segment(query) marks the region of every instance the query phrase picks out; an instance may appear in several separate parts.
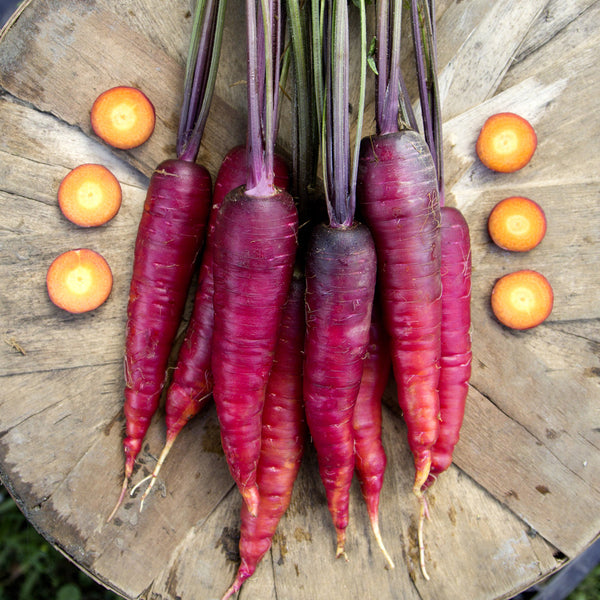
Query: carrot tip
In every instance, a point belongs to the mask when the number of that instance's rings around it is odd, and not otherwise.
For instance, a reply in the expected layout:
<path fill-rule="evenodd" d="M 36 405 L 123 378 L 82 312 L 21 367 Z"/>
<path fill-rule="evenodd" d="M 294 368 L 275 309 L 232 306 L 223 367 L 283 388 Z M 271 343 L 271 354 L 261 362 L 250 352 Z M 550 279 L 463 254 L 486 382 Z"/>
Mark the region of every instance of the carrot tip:
<path fill-rule="evenodd" d="M 388 569 L 394 569 L 395 565 L 392 559 L 384 545 L 379 526 L 379 523 L 377 517 L 373 517 L 371 520 L 371 525 L 373 533 L 377 543 L 387 562 Z"/>
<path fill-rule="evenodd" d="M 127 490 L 129 482 L 129 477 L 125 476 L 123 481 L 122 486 L 121 492 L 116 504 L 105 522 L 108 523 L 112 520 L 122 503 L 125 497 Z"/>
<path fill-rule="evenodd" d="M 345 551 L 345 547 L 346 535 L 344 529 L 336 529 L 337 535 L 336 559 L 343 558 L 347 562 L 349 561 L 348 557 Z"/>
<path fill-rule="evenodd" d="M 426 518 L 429 519 L 429 512 L 425 495 L 422 493 L 419 499 L 420 507 L 419 513 L 418 534 L 419 559 L 420 569 L 425 580 L 429 581 L 430 579 L 426 569 L 424 536 L 424 522 Z"/>

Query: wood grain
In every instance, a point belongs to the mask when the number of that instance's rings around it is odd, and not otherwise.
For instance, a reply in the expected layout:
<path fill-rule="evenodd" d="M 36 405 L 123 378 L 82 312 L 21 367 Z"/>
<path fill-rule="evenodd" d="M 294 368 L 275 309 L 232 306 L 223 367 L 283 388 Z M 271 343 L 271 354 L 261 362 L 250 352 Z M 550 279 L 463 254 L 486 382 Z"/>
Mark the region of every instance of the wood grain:
<path fill-rule="evenodd" d="M 599 177 L 600 121 L 596 115 L 599 81 L 600 3 L 592 0 L 501 2 L 442 0 L 437 5 L 440 64 L 444 94 L 447 201 L 463 210 L 470 227 L 473 251 L 473 372 L 465 420 L 453 467 L 432 488 L 429 499 L 432 519 L 425 527 L 429 583 L 419 573 L 415 543 L 416 505 L 410 490 L 414 469 L 391 381 L 385 400 L 384 435 L 388 466 L 381 503 L 382 536 L 398 566 L 389 571 L 372 538 L 358 486 L 352 487 L 347 563 L 334 559 L 335 537 L 312 449 L 309 445 L 288 512 L 282 520 L 271 549 L 238 597 L 295 600 L 378 598 L 490 600 L 508 598 L 546 576 L 587 547 L 600 534 L 600 271 L 595 264 L 600 253 Z M 0 35 L 0 325 L 0 476 L 32 524 L 66 556 L 102 584 L 129 599 L 219 598 L 237 570 L 240 499 L 222 455 L 215 409 L 211 406 L 184 429 L 141 513 L 137 496 L 129 498 L 113 523 L 104 522 L 117 497 L 122 473 L 123 342 L 133 245 L 149 177 L 156 164 L 173 152 L 192 3 L 187 0 L 30 0 L 14 23 Z M 200 157 L 214 175 L 224 153 L 245 137 L 245 52 L 242 2 L 229 2 L 221 68 Z M 45 272 L 54 256 L 69 248 L 85 246 L 101 251 L 113 269 L 115 285 L 109 300 L 95 312 L 76 316 L 59 311 L 46 297 Z M 89 107 L 100 91 L 124 82 L 144 89 L 157 108 L 158 129 L 146 145 L 126 153 L 108 148 L 90 132 Z M 65 173 L 82 162 L 102 162 L 114 172 L 123 186 L 123 205 L 115 220 L 95 230 L 81 230 L 60 216 L 55 191 Z M 549 320 L 534 330 L 516 333 L 500 326 L 490 313 L 489 294 L 496 278 L 518 268 L 533 268 L 547 275 L 555 290 L 555 306 Z M 475 158 L 474 143 L 485 117 L 502 109 L 520 113 L 534 123 L 540 144 L 531 163 L 519 173 L 503 175 L 487 171 Z M 515 255 L 492 246 L 485 223 L 493 204 L 509 195 L 527 195 L 543 206 L 549 223 L 544 242 L 530 253 Z M 135 484 L 151 471 L 164 440 L 163 413 L 158 411 L 136 466 Z M 287 103 L 278 143 L 288 151 Z M 410 51 L 403 53 L 410 89 L 415 88 Z"/>

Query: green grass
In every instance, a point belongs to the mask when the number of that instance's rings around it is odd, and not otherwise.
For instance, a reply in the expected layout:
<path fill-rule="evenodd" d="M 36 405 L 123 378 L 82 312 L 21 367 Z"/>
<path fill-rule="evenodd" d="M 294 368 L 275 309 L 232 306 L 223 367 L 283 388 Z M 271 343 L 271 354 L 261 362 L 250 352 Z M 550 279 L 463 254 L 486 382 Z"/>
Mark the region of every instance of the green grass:
<path fill-rule="evenodd" d="M 600 600 L 600 565 L 597 565 L 587 576 L 573 592 L 568 596 L 567 600 Z"/>
<path fill-rule="evenodd" d="M 50 545 L 27 521 L 5 489 L 0 484 L 0 600 L 118 600 L 120 597 L 102 587 L 90 578 Z"/>

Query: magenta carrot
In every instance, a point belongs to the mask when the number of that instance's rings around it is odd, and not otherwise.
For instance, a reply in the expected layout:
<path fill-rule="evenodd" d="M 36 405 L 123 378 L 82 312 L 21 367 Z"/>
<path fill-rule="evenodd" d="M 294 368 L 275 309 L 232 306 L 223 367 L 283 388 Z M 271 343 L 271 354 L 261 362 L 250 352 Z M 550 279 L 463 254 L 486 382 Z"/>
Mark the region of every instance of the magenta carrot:
<path fill-rule="evenodd" d="M 440 402 L 440 433 L 432 452 L 432 462 L 430 475 L 423 488 L 429 487 L 437 477 L 449 467 L 452 462 L 453 450 L 458 441 L 463 419 L 470 375 L 472 357 L 470 328 L 471 258 L 469 232 L 468 226 L 462 214 L 455 208 L 445 206 L 441 210 L 441 267 L 443 291 L 442 300 L 441 365 L 439 388 Z"/>
<path fill-rule="evenodd" d="M 165 382 L 168 359 L 181 318 L 196 259 L 202 245 L 210 207 L 211 179 L 207 170 L 195 162 L 208 112 L 218 59 L 224 14 L 222 5 L 214 0 L 198 2 L 189 54 L 177 146 L 177 159 L 167 159 L 157 167 L 151 178 L 135 244 L 133 271 L 128 302 L 125 356 L 125 398 L 126 434 L 123 443 L 125 454 L 125 472 L 120 496 L 109 518 L 111 520 L 124 498 L 136 459 L 158 403 Z M 218 24 L 210 29 L 211 34 L 200 39 L 202 25 L 209 22 Z M 193 83 L 200 75 L 204 85 Z"/>
<path fill-rule="evenodd" d="M 373 309 L 367 353 L 363 363 L 363 373 L 353 415 L 353 422 L 356 464 L 356 470 L 375 538 L 390 567 L 394 569 L 394 563 L 383 543 L 379 525 L 379 502 L 387 460 L 381 438 L 382 428 L 382 409 L 381 400 L 389 379 L 391 370 L 391 361 L 389 349 L 389 340 L 376 302 Z"/>
<path fill-rule="evenodd" d="M 414 490 L 418 495 L 429 474 L 432 448 L 439 434 L 439 403 L 438 390 L 440 349 L 441 299 L 439 208 L 433 161 L 422 137 L 414 131 L 405 130 L 397 133 L 373 137 L 363 141 L 359 174 L 360 206 L 375 239 L 379 264 L 379 281 L 386 328 L 390 336 L 392 359 L 399 400 L 407 426 L 409 445 L 414 456 L 415 470 Z"/>
<path fill-rule="evenodd" d="M 329 222 L 315 227 L 310 238 L 306 258 L 306 303 L 307 325 L 305 347 L 304 393 L 307 421 L 317 453 L 320 474 L 337 538 L 336 557 L 346 556 L 345 545 L 349 513 L 349 493 L 355 465 L 353 421 L 353 413 L 363 371 L 363 362 L 367 349 L 376 275 L 376 257 L 372 236 L 367 227 L 355 220 L 355 180 L 357 153 L 354 152 L 354 169 L 350 170 L 351 156 L 349 138 L 348 91 L 348 8 L 345 0 L 337 0 L 325 6 L 326 19 L 322 47 L 325 58 L 326 80 L 323 88 L 328 90 L 325 99 L 323 162 L 325 166 L 326 198 Z M 366 70 L 364 62 L 361 66 L 361 99 L 358 110 L 358 129 L 361 130 L 364 107 L 364 79 Z M 363 50 L 366 45 L 364 3 L 361 3 L 361 27 Z"/>
<path fill-rule="evenodd" d="M 297 271 L 292 281 L 287 301 L 284 307 L 274 363 L 269 379 L 262 417 L 261 449 L 257 473 L 257 480 L 260 496 L 256 517 L 252 515 L 244 502 L 241 511 L 241 527 L 239 547 L 241 562 L 234 581 L 221 600 L 229 599 L 255 571 L 257 566 L 271 546 L 274 534 L 281 518 L 289 506 L 294 485 L 299 469 L 303 453 L 306 434 L 306 427 L 302 397 L 302 382 L 304 335 L 304 276 Z"/>
<path fill-rule="evenodd" d="M 244 146 L 237 146 L 230 150 L 224 158 L 216 177 L 211 209 L 205 245 L 199 270 L 198 281 L 192 314 L 179 353 L 165 402 L 166 436 L 165 444 L 150 478 L 150 482 L 141 498 L 140 505 L 141 509 L 155 482 L 159 472 L 182 428 L 209 403 L 212 396 L 213 380 L 211 367 L 214 320 L 213 295 L 214 290 L 213 263 L 214 232 L 217 214 L 227 193 L 243 184 L 246 179 L 247 152 Z M 275 185 L 284 189 L 288 186 L 289 179 L 287 165 L 281 157 L 276 155 L 274 161 Z"/>
<path fill-rule="evenodd" d="M 246 185 L 236 189 L 225 197 L 217 218 L 213 261 L 214 287 L 214 322 L 212 369 L 214 381 L 213 395 L 221 428 L 221 440 L 230 471 L 251 513 L 256 514 L 259 500 L 256 473 L 260 452 L 261 416 L 278 333 L 282 307 L 286 299 L 292 275 L 297 245 L 298 215 L 290 193 L 275 187 L 273 162 L 279 88 L 279 68 L 283 35 L 283 21 L 280 2 L 273 0 L 261 3 L 264 16 L 257 11 L 257 3 L 247 0 L 248 101 L 248 164 Z"/>
<path fill-rule="evenodd" d="M 440 398 L 440 433 L 433 451 L 431 475 L 424 488 L 430 486 L 436 477 L 451 465 L 453 449 L 458 440 L 463 419 L 472 359 L 470 325 L 471 259 L 469 229 L 465 219 L 458 209 L 444 206 L 443 156 L 441 116 L 435 57 L 435 23 L 432 3 L 413 0 L 413 28 L 416 46 L 418 80 L 420 84 L 420 95 L 426 138 L 436 162 L 441 206 L 441 252 L 442 296 L 441 367 L 439 388 Z"/>
<path fill-rule="evenodd" d="M 378 23 L 376 134 L 362 141 L 358 181 L 359 206 L 375 238 L 378 260 L 378 280 L 385 324 L 389 335 L 393 368 L 399 402 L 407 426 L 408 442 L 414 459 L 415 473 L 413 492 L 419 500 L 421 515 L 427 510 L 421 488 L 429 476 L 433 447 L 439 434 L 439 397 L 438 390 L 441 344 L 441 337 L 440 209 L 434 160 L 423 136 L 413 129 L 400 129 L 398 124 L 401 113 L 411 121 L 410 102 L 397 91 L 404 89 L 400 67 L 401 0 L 380 0 L 376 19 Z M 422 534 L 420 529 L 419 544 L 422 548 Z"/>
<path fill-rule="evenodd" d="M 442 323 L 439 393 L 440 401 L 440 432 L 432 453 L 432 462 L 429 479 L 423 484 L 423 492 L 430 486 L 438 475 L 448 468 L 452 461 L 453 450 L 458 440 L 463 419 L 471 369 L 470 303 L 471 279 L 471 256 L 468 224 L 458 209 L 444 206 L 443 148 L 440 97 L 437 78 L 435 21 L 433 1 L 412 0 L 411 7 L 419 92 L 425 137 L 435 160 L 441 208 L 441 229 Z M 420 540 L 420 558 L 422 570 L 425 576 L 423 545 Z M 422 537 L 423 521 L 428 512 L 424 501 L 425 513 L 420 516 L 419 529 Z"/>

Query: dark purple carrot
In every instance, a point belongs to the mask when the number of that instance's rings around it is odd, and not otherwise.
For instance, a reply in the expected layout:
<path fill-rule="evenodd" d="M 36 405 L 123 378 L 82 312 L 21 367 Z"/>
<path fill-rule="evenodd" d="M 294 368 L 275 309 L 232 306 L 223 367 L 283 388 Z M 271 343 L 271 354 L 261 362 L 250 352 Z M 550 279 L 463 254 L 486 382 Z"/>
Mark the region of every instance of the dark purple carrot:
<path fill-rule="evenodd" d="M 213 295 L 214 290 L 213 263 L 214 232 L 217 214 L 227 193 L 244 184 L 246 178 L 247 152 L 244 146 L 237 146 L 230 150 L 223 160 L 216 178 L 205 244 L 198 276 L 198 281 L 193 310 L 179 354 L 165 401 L 166 433 L 166 441 L 140 502 L 140 511 L 146 498 L 150 492 L 161 467 L 183 427 L 208 404 L 212 396 L 213 380 L 211 367 L 214 320 Z M 275 185 L 283 189 L 287 188 L 289 181 L 287 165 L 281 157 L 276 155 L 274 161 Z"/>
<path fill-rule="evenodd" d="M 213 394 L 221 429 L 222 444 L 231 473 L 251 513 L 256 515 L 259 499 L 255 473 L 260 453 L 261 416 L 281 318 L 281 312 L 291 280 L 297 245 L 298 214 L 290 193 L 275 187 L 273 162 L 279 87 L 279 67 L 284 26 L 284 18 L 280 1 L 273 0 L 257 3 L 247 0 L 248 103 L 248 164 L 246 184 L 227 195 L 218 214 L 213 258 L 215 323 L 214 327 L 212 367 L 214 382 Z"/>
<path fill-rule="evenodd" d="M 324 56 L 325 82 L 323 163 L 325 167 L 326 199 L 329 222 L 315 227 L 310 238 L 306 258 L 306 315 L 307 325 L 305 347 L 304 393 L 307 421 L 317 453 L 320 474 L 337 537 L 336 556 L 345 556 L 345 538 L 349 515 L 349 493 L 355 465 L 353 422 L 353 413 L 362 375 L 364 359 L 367 349 L 375 284 L 376 266 L 375 250 L 371 234 L 365 226 L 355 220 L 355 180 L 357 155 L 355 151 L 352 173 L 350 167 L 348 80 L 348 8 L 345 0 L 337 0 L 326 4 L 324 34 L 321 44 Z M 358 111 L 358 130 L 363 126 L 365 64 L 363 60 L 361 71 L 361 93 Z M 363 50 L 366 45 L 364 3 L 361 3 L 361 27 Z"/>
<path fill-rule="evenodd" d="M 244 502 L 241 511 L 241 529 L 239 547 L 241 562 L 234 581 L 221 600 L 229 599 L 255 571 L 257 566 L 271 546 L 274 534 L 281 518 L 289 506 L 294 485 L 299 469 L 305 444 L 306 428 L 302 396 L 302 381 L 304 338 L 304 277 L 298 271 L 293 278 L 283 312 L 273 367 L 269 379 L 262 418 L 261 449 L 257 472 L 257 480 L 260 496 L 256 516 L 252 515 Z"/>
<path fill-rule="evenodd" d="M 196 259 L 202 245 L 210 207 L 211 179 L 207 169 L 195 163 L 207 117 L 216 74 L 224 15 L 224 4 L 214 0 L 198 1 L 188 58 L 179 132 L 177 138 L 177 158 L 166 160 L 157 167 L 151 178 L 136 240 L 127 314 L 125 357 L 125 398 L 126 434 L 123 443 L 125 454 L 125 472 L 120 496 L 108 520 L 112 519 L 124 497 L 145 435 L 157 407 L 165 381 L 168 359 L 181 318 Z"/>
<path fill-rule="evenodd" d="M 363 364 L 363 371 L 359 391 L 354 409 L 353 420 L 356 464 L 356 470 L 372 528 L 375 538 L 388 563 L 390 568 L 394 568 L 394 563 L 383 543 L 379 525 L 379 505 L 387 459 L 381 438 L 382 428 L 382 409 L 381 400 L 389 379 L 391 370 L 391 361 L 389 349 L 389 338 L 385 330 L 376 302 L 373 308 L 367 352 Z"/>

